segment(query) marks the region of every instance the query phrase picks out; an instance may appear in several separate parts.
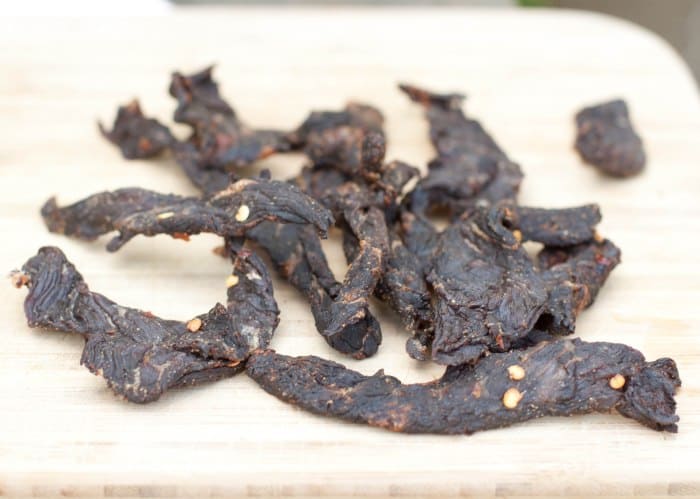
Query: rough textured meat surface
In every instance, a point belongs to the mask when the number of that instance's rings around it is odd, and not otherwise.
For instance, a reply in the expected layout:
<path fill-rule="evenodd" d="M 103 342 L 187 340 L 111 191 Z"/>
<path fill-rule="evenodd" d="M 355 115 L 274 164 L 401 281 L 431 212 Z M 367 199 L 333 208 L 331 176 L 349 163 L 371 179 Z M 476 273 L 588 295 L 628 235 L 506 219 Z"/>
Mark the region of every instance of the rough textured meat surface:
<path fill-rule="evenodd" d="M 576 319 L 582 310 L 591 305 L 601 287 L 620 260 L 620 251 L 614 244 L 597 236 L 594 228 L 601 215 L 596 205 L 570 209 L 552 210 L 518 207 L 506 204 L 472 210 L 445 230 L 438 238 L 427 277 L 433 291 L 434 334 L 431 345 L 432 359 L 442 364 L 455 365 L 472 361 L 489 351 L 499 352 L 510 349 L 534 328 L 553 334 L 570 334 L 574 332 Z M 539 254 L 536 264 L 520 244 L 527 239 L 538 240 L 549 244 Z"/>
<path fill-rule="evenodd" d="M 188 75 L 177 72 L 173 74 L 170 86 L 170 94 L 177 99 L 178 105 L 174 114 L 175 121 L 189 125 L 194 130 L 188 141 L 193 144 L 201 155 L 201 161 L 209 167 L 220 169 L 240 168 L 277 152 L 290 150 L 290 145 L 283 132 L 270 130 L 253 130 L 246 126 L 238 117 L 234 110 L 220 95 L 218 85 L 212 78 L 213 67 Z"/>
<path fill-rule="evenodd" d="M 545 247 L 537 256 L 542 270 L 541 275 L 546 284 L 548 297 L 544 312 L 538 320 L 537 326 L 553 334 L 570 334 L 574 332 L 576 320 L 581 311 L 591 305 L 611 272 L 620 262 L 621 252 L 611 241 L 601 239 L 566 248 Z"/>
<path fill-rule="evenodd" d="M 440 379 L 426 384 L 402 384 L 399 380 L 380 371 L 371 376 L 366 376 L 333 362 L 316 357 L 289 357 L 270 351 L 255 353 L 248 362 L 245 372 L 267 391 L 284 401 L 314 413 L 406 433 L 432 433 L 465 434 L 502 427 L 544 416 L 566 416 L 614 410 L 655 430 L 677 432 L 674 393 L 681 384 L 675 362 L 666 358 L 647 363 L 641 353 L 625 345 L 608 343 L 586 343 L 576 339 L 544 342 L 528 349 L 490 355 L 475 365 L 449 367 Z"/>
<path fill-rule="evenodd" d="M 134 100 L 124 106 L 120 106 L 111 131 L 107 130 L 100 122 L 99 128 L 103 136 L 119 147 L 124 158 L 129 159 L 137 159 L 148 158 L 156 156 L 171 146 L 176 141 L 169 129 L 156 120 L 144 116 L 138 101 Z"/>
<path fill-rule="evenodd" d="M 642 171 L 646 162 L 646 157 L 641 139 L 632 125 L 627 105 L 623 100 L 619 99 L 585 108 L 576 114 L 577 133 L 575 146 L 584 161 L 592 165 L 605 174 L 617 177 L 626 177 L 636 175 Z"/>
<path fill-rule="evenodd" d="M 359 306 L 356 302 L 340 300 L 340 296 L 346 296 L 356 283 L 354 277 L 350 276 L 342 283 L 337 282 L 330 269 L 318 237 L 310 226 L 284 225 L 270 222 L 266 222 L 251 230 L 247 236 L 267 252 L 278 273 L 304 295 L 309 302 L 315 322 L 316 328 L 330 346 L 339 351 L 357 358 L 362 358 L 372 355 L 376 352 L 381 340 L 381 330 L 378 322 L 366 307 L 364 298 Z"/>
<path fill-rule="evenodd" d="M 501 224 L 504 209 L 478 209 L 466 214 L 442 233 L 437 244 L 431 268 L 427 278 L 434 291 L 433 306 L 435 321 L 435 336 L 432 346 L 432 359 L 442 364 L 455 365 L 475 360 L 488 351 L 501 351 L 509 349 L 512 343 L 532 330 L 543 309 L 547 299 L 545 283 L 528 255 L 512 232 Z"/>
<path fill-rule="evenodd" d="M 295 149 L 303 149 L 313 165 L 335 168 L 348 175 L 362 174 L 361 169 L 371 170 L 379 167 L 384 159 L 386 145 L 383 130 L 384 119 L 380 111 L 369 105 L 351 102 L 341 111 L 313 111 L 306 120 L 293 132 L 286 137 Z"/>
<path fill-rule="evenodd" d="M 559 209 L 534 208 L 518 206 L 509 207 L 508 222 L 512 228 L 517 229 L 522 240 L 528 240 L 540 242 L 548 246 L 569 246 L 589 241 L 595 237 L 595 228 L 602 218 L 598 205 L 592 204 L 579 207 Z"/>
<path fill-rule="evenodd" d="M 265 220 L 272 220 L 286 223 L 309 224 L 316 226 L 321 233 L 325 234 L 333 219 L 330 213 L 318 203 L 288 183 L 263 179 L 244 179 L 230 185 L 225 189 L 203 199 L 158 193 L 138 188 L 130 188 L 96 194 L 74 204 L 58 208 L 55 199 L 50 199 L 42 209 L 42 214 L 49 230 L 70 236 L 90 240 L 115 230 L 120 233 L 108 243 L 107 249 L 114 252 L 136 235 L 152 236 L 158 234 L 168 234 L 178 237 L 206 232 L 225 236 L 241 236 L 251 228 Z"/>
<path fill-rule="evenodd" d="M 494 203 L 505 200 L 515 200 L 523 175 L 519 166 L 510 160 L 478 121 L 466 117 L 461 108 L 464 96 L 460 94 L 435 94 L 421 88 L 409 85 L 400 85 L 400 89 L 414 101 L 424 106 L 430 126 L 430 138 L 439 156 L 429 163 L 428 175 L 418 183 L 414 192 L 422 193 L 413 203 L 413 209 L 421 211 L 437 208 L 447 208 L 454 218 L 465 210 L 479 203 Z"/>
<path fill-rule="evenodd" d="M 170 388 L 197 384 L 233 375 L 242 370 L 243 363 L 253 350 L 267 347 L 279 320 L 279 311 L 273 296 L 272 283 L 262 262 L 254 255 L 243 249 L 232 256 L 235 285 L 229 286 L 227 306 L 217 304 L 208 312 L 184 322 L 159 318 L 150 313 L 119 305 L 102 295 L 90 291 L 82 276 L 57 247 L 43 247 L 14 276 L 15 283 L 29 289 L 24 308 L 29 326 L 80 334 L 86 339 L 81 361 L 92 373 L 102 376 L 114 392 L 133 402 L 143 403 L 155 400 Z"/>

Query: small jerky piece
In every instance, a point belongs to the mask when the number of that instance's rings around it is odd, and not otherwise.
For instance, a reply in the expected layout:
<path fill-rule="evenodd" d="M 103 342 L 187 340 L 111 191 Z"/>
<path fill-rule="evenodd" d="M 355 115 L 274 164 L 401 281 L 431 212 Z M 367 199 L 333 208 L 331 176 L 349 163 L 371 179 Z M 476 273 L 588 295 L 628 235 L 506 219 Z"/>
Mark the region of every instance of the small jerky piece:
<path fill-rule="evenodd" d="M 425 384 L 405 384 L 381 371 L 369 377 L 340 365 L 314 356 L 290 357 L 267 351 L 253 353 L 245 370 L 262 388 L 282 400 L 316 414 L 337 417 L 348 421 L 407 433 L 467 434 L 506 426 L 544 416 L 560 416 L 615 411 L 657 431 L 677 432 L 674 395 L 681 382 L 674 361 L 666 358 L 647 363 L 641 353 L 625 345 L 608 343 L 586 343 L 576 339 L 541 343 L 529 349 L 493 354 L 472 365 L 449 367 L 441 379 Z M 509 366 L 518 365 L 525 375 L 515 382 L 509 374 Z M 609 382 L 617 376 L 625 377 L 625 389 L 614 389 Z"/>
<path fill-rule="evenodd" d="M 321 233 L 325 234 L 333 219 L 330 213 L 315 201 L 288 183 L 261 179 L 244 179 L 232 184 L 224 190 L 204 199 L 157 193 L 143 189 L 131 188 L 99 193 L 66 207 L 59 208 L 54 199 L 50 199 L 41 210 L 49 231 L 89 240 L 113 231 L 120 233 L 108 243 L 107 249 L 112 252 L 117 250 L 137 234 L 152 236 L 158 234 L 194 234 L 209 232 L 224 236 L 243 236 L 246 231 L 265 220 L 315 225 Z"/>
<path fill-rule="evenodd" d="M 400 89 L 414 101 L 423 105 L 430 125 L 431 140 L 439 156 L 430 162 L 428 175 L 416 186 L 416 191 L 426 193 L 420 197 L 422 203 L 416 204 L 413 208 L 423 211 L 429 208 L 439 207 L 448 208 L 455 217 L 465 210 L 479 202 L 494 203 L 504 200 L 515 200 L 523 175 L 518 165 L 512 162 L 484 129 L 478 121 L 466 117 L 461 109 L 464 96 L 460 94 L 435 94 L 412 85 L 399 85 Z"/>
<path fill-rule="evenodd" d="M 126 105 L 119 107 L 111 132 L 107 130 L 101 123 L 97 123 L 103 136 L 119 147 L 124 158 L 133 159 L 150 158 L 156 156 L 173 144 L 175 140 L 168 128 L 156 120 L 144 116 L 137 100 L 133 100 Z"/>
<path fill-rule="evenodd" d="M 242 167 L 278 152 L 290 150 L 290 146 L 282 132 L 270 130 L 252 130 L 242 123 L 230 105 L 220 96 L 217 83 L 212 78 L 213 67 L 209 67 L 190 75 L 184 75 L 177 72 L 173 74 L 170 89 L 171 95 L 177 99 L 178 105 L 174 117 L 176 122 L 188 124 L 193 128 L 193 135 L 189 140 L 201 154 L 203 162 L 214 169 L 229 169 Z"/>
<path fill-rule="evenodd" d="M 545 282 L 516 237 L 501 223 L 506 214 L 503 207 L 498 206 L 488 209 L 477 209 L 465 215 L 441 234 L 427 279 L 434 291 L 433 308 L 435 319 L 435 336 L 432 346 L 432 359 L 442 364 L 457 365 L 476 360 L 488 351 L 503 351 L 531 331 L 543 310 L 548 297 Z"/>
<path fill-rule="evenodd" d="M 640 173 L 645 166 L 646 158 L 641 139 L 632 126 L 630 119 L 627 105 L 624 100 L 618 99 L 609 102 L 585 108 L 576 114 L 577 134 L 575 146 L 584 161 L 592 165 L 604 173 L 616 177 L 628 177 Z"/>
<path fill-rule="evenodd" d="M 104 377 L 112 390 L 130 401 L 140 403 L 154 401 L 170 388 L 193 385 L 234 375 L 242 370 L 243 363 L 254 349 L 266 348 L 278 323 L 279 312 L 272 293 L 272 284 L 263 264 L 257 257 L 242 249 L 234 259 L 233 275 L 238 276 L 238 285 L 228 289 L 228 307 L 218 304 L 208 312 L 185 322 L 161 319 L 150 313 L 118 305 L 102 295 L 90 291 L 82 276 L 57 247 L 44 247 L 22 267 L 22 274 L 28 277 L 24 284 L 30 289 L 24 306 L 29 326 L 81 334 L 86 340 L 81 361 L 91 372 Z"/>
<path fill-rule="evenodd" d="M 378 170 L 381 166 L 385 153 L 386 145 L 383 129 L 383 117 L 377 109 L 364 104 L 349 103 L 343 111 L 335 112 L 313 112 L 296 131 L 286 136 L 295 148 L 302 148 L 315 166 L 322 166 L 336 168 L 347 175 L 360 175 Z"/>
<path fill-rule="evenodd" d="M 573 208 L 557 209 L 533 208 L 517 206 L 507 207 L 510 226 L 518 230 L 523 241 L 529 240 L 541 242 L 547 246 L 569 246 L 592 240 L 595 236 L 595 227 L 601 220 L 600 208 L 595 204 L 591 204 Z"/>
<path fill-rule="evenodd" d="M 544 311 L 536 326 L 553 334 L 570 334 L 574 332 L 576 319 L 580 312 L 591 305 L 611 272 L 620 262 L 620 251 L 610 240 L 590 241 L 590 242 L 567 248 L 552 248 L 546 247 L 539 253 L 538 258 L 542 271 L 541 276 L 545 280 L 549 295 Z"/>

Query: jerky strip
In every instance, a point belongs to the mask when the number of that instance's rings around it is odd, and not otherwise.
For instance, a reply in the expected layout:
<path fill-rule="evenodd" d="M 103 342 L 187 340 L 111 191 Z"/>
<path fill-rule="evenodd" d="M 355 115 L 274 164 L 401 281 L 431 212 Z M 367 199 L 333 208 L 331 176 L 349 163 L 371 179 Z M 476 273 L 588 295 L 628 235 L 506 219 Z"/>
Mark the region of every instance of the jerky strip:
<path fill-rule="evenodd" d="M 202 156 L 202 161 L 211 168 L 222 169 L 240 168 L 277 152 L 290 150 L 290 145 L 282 132 L 271 130 L 252 130 L 242 123 L 232 108 L 219 94 L 218 86 L 212 77 L 213 66 L 190 75 L 184 75 L 178 72 L 173 74 L 170 89 L 171 94 L 179 103 L 174 115 L 175 122 L 189 124 L 193 129 L 193 134 L 189 140 Z"/>
<path fill-rule="evenodd" d="M 120 106 L 111 131 L 107 130 L 102 123 L 97 124 L 103 136 L 119 147 L 124 158 L 129 159 L 135 159 L 150 158 L 156 156 L 173 144 L 175 140 L 168 128 L 156 120 L 143 116 L 138 100 L 134 100 L 124 106 Z"/>
<path fill-rule="evenodd" d="M 313 112 L 297 129 L 286 137 L 295 148 L 302 148 L 315 166 L 331 167 L 349 175 L 360 175 L 374 171 L 380 168 L 384 158 L 386 145 L 382 127 L 384 119 L 379 110 L 371 106 L 350 102 L 343 111 L 333 111 Z"/>
<path fill-rule="evenodd" d="M 312 199 L 302 193 L 295 187 L 285 182 L 249 179 L 245 179 L 232 184 L 224 190 L 204 199 L 157 193 L 143 189 L 131 188 L 96 194 L 69 206 L 61 208 L 57 206 L 55 199 L 50 199 L 41 210 L 49 231 L 89 240 L 113 231 L 120 233 L 107 244 L 108 251 L 116 251 L 137 234 L 151 236 L 158 234 L 187 235 L 209 232 L 224 236 L 239 236 L 266 219 L 299 224 L 311 223 L 324 235 L 333 220 L 329 212 Z"/>
<path fill-rule="evenodd" d="M 419 198 L 426 205 L 416 204 L 414 208 L 423 211 L 429 208 L 442 207 L 448 208 L 454 216 L 479 202 L 495 203 L 504 200 L 515 200 L 523 176 L 519 166 L 511 161 L 478 121 L 466 117 L 461 109 L 463 98 L 462 94 L 435 94 L 423 89 L 409 85 L 402 85 L 398 87 L 414 101 L 423 105 L 430 125 L 430 138 L 439 156 L 429 163 L 429 174 L 419 182 L 415 191 L 427 193 Z"/>
<path fill-rule="evenodd" d="M 243 250 L 235 257 L 231 281 L 237 282 L 228 288 L 228 306 L 217 304 L 208 312 L 185 322 L 161 319 L 150 313 L 119 305 L 100 294 L 91 292 L 81 275 L 57 247 L 44 247 L 32 258 L 28 260 L 14 279 L 18 286 L 26 286 L 29 290 L 24 306 L 29 326 L 80 334 L 86 339 L 81 361 L 92 373 L 105 377 L 111 390 L 131 401 L 139 403 L 154 401 L 170 388 L 216 380 L 233 375 L 242 370 L 243 363 L 254 349 L 267 347 L 279 320 L 279 312 L 272 293 L 272 284 L 263 264 L 257 257 Z"/>
<path fill-rule="evenodd" d="M 540 265 L 544 270 L 541 274 L 546 283 L 549 294 L 544 312 L 538 320 L 537 327 L 554 334 L 572 334 L 575 330 L 576 319 L 580 312 L 591 305 L 610 273 L 620 262 L 620 250 L 610 240 L 598 240 L 567 248 L 546 248 L 539 253 L 538 258 Z"/>
<path fill-rule="evenodd" d="M 514 234 L 498 222 L 501 218 L 502 209 L 493 208 L 489 210 L 477 210 L 451 226 L 443 232 L 437 245 L 432 266 L 427 278 L 434 291 L 435 338 L 432 345 L 433 360 L 450 366 L 472 361 L 488 351 L 508 351 L 512 342 L 527 334 L 534 326 L 544 307 L 547 297 L 546 284 Z"/>
<path fill-rule="evenodd" d="M 343 284 L 337 282 L 330 269 L 318 237 L 311 227 L 264 222 L 247 233 L 247 237 L 254 241 L 267 252 L 280 276 L 286 280 L 301 292 L 309 301 L 317 329 L 329 345 L 339 351 L 357 358 L 364 358 L 375 354 L 381 339 L 381 330 L 378 322 L 363 304 L 359 305 L 353 301 L 340 301 L 339 296 L 347 296 L 357 280 L 351 277 L 350 273 Z M 343 320 L 337 321 L 340 316 Z"/>
<path fill-rule="evenodd" d="M 632 126 L 627 105 L 623 100 L 618 99 L 594 106 L 585 108 L 577 113 L 576 117 L 577 133 L 575 146 L 584 161 L 592 165 L 605 174 L 617 177 L 626 177 L 636 175 L 642 171 L 646 162 L 646 157 L 641 139 Z"/>
<path fill-rule="evenodd" d="M 514 206 L 509 209 L 508 218 L 508 224 L 519 231 L 519 236 L 524 240 L 538 241 L 548 246 L 569 246 L 592 240 L 595 236 L 595 227 L 601 220 L 600 208 L 595 203 L 574 208 L 554 209 L 533 208 Z"/>
<path fill-rule="evenodd" d="M 586 343 L 575 339 L 541 343 L 527 350 L 494 354 L 481 360 L 478 364 L 450 367 L 438 381 L 422 384 L 402 384 L 399 380 L 380 371 L 371 376 L 366 376 L 333 362 L 316 357 L 289 357 L 269 351 L 253 354 L 247 365 L 246 373 L 270 393 L 283 400 L 316 414 L 336 417 L 349 421 L 406 433 L 470 434 L 479 431 L 503 427 L 544 416 L 566 416 L 614 410 L 655 430 L 677 432 L 674 395 L 681 382 L 674 361 L 666 358 L 647 363 L 641 353 L 625 345 L 608 343 Z"/>

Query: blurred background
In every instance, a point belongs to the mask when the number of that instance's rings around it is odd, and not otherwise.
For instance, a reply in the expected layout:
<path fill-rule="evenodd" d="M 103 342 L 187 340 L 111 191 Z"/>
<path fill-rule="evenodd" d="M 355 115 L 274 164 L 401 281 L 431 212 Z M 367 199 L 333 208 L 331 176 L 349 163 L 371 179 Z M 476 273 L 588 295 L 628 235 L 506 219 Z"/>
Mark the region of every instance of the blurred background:
<path fill-rule="evenodd" d="M 642 25 L 666 39 L 688 63 L 695 77 L 696 84 L 700 79 L 700 0 L 324 0 L 60 0 L 0 0 L 0 7 L 5 15 L 155 15 L 165 14 L 178 6 L 195 5 L 308 5 L 426 5 L 508 7 L 535 8 L 566 8 L 587 10 L 609 14 Z"/>

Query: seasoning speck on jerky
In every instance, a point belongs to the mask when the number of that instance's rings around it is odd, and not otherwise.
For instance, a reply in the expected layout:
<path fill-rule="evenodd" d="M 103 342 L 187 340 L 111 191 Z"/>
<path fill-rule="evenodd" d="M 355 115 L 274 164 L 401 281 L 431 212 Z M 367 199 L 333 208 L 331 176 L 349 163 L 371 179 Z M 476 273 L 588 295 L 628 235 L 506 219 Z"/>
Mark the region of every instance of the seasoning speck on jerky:
<path fill-rule="evenodd" d="M 381 371 L 368 377 L 336 363 L 313 356 L 291 357 L 268 351 L 254 353 L 247 364 L 246 373 L 264 389 L 284 401 L 316 414 L 335 417 L 399 432 L 417 433 L 467 434 L 502 427 L 545 416 L 560 416 L 615 411 L 655 430 L 677 432 L 674 393 L 681 384 L 675 363 L 666 358 L 647 363 L 641 353 L 625 345 L 609 343 L 587 343 L 574 339 L 541 343 L 529 349 L 493 354 L 480 360 L 476 365 L 450 366 L 439 380 L 422 384 L 405 384 Z M 516 384 L 508 375 L 507 367 L 516 364 L 529 374 Z M 610 385 L 616 374 L 627 378 L 627 389 L 621 390 Z"/>
<path fill-rule="evenodd" d="M 27 277 L 23 283 L 29 290 L 24 307 L 29 326 L 80 334 L 86 339 L 81 361 L 92 373 L 102 376 L 114 392 L 133 402 L 144 403 L 154 401 L 170 388 L 195 385 L 234 375 L 243 369 L 243 364 L 252 351 L 268 345 L 279 320 L 279 312 L 272 293 L 272 284 L 263 264 L 257 257 L 242 249 L 233 257 L 235 273 L 243 283 L 228 291 L 228 306 L 217 304 L 208 312 L 186 322 L 158 318 L 150 313 L 118 305 L 104 296 L 90 291 L 82 276 L 57 247 L 44 247 L 22 267 L 22 275 Z M 259 278 L 250 280 L 252 273 Z"/>
<path fill-rule="evenodd" d="M 333 219 L 330 213 L 318 203 L 288 183 L 261 179 L 244 179 L 229 185 L 226 189 L 203 199 L 158 193 L 138 188 L 131 188 L 99 193 L 66 207 L 58 207 L 54 199 L 50 199 L 42 209 L 42 215 L 50 231 L 88 240 L 113 231 L 120 233 L 108 243 L 107 249 L 114 252 L 136 235 L 183 234 L 214 233 L 223 236 L 240 236 L 256 225 L 268 219 L 286 223 L 313 224 L 324 235 Z"/>
<path fill-rule="evenodd" d="M 642 171 L 646 162 L 646 157 L 641 139 L 632 126 L 627 105 L 623 100 L 619 99 L 583 109 L 576 114 L 577 133 L 575 146 L 584 161 L 592 165 L 605 174 L 617 177 L 627 177 L 635 175 Z"/>

